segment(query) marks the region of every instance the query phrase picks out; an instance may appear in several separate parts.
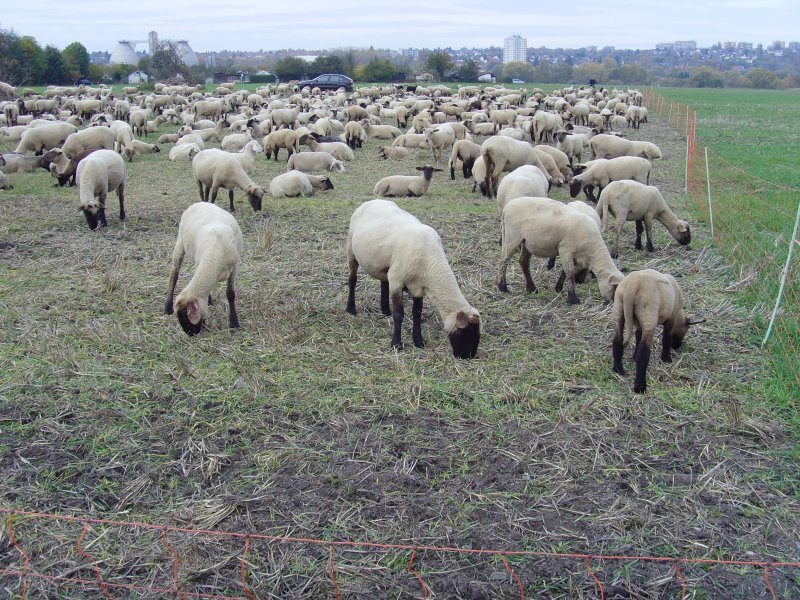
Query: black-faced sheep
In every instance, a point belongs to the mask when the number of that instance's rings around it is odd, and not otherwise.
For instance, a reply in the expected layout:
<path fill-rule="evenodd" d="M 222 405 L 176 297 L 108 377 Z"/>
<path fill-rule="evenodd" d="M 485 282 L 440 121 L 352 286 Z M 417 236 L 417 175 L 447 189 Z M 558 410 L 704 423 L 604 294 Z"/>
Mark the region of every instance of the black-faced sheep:
<path fill-rule="evenodd" d="M 632 180 L 649 185 L 650 174 L 652 169 L 651 163 L 644 158 L 625 156 L 611 159 L 598 159 L 573 167 L 575 174 L 570 181 L 570 195 L 573 199 L 583 190 L 588 200 L 596 204 L 597 200 L 593 193 L 595 187 L 599 192 L 613 181 Z"/>
<path fill-rule="evenodd" d="M 108 193 L 116 190 L 120 205 L 119 220 L 124 221 L 126 217 L 124 206 L 125 168 L 123 160 L 115 151 L 107 149 L 100 149 L 92 152 L 78 163 L 76 171 L 76 178 L 80 200 L 79 210 L 83 212 L 90 229 L 95 230 L 99 225 L 105 227 L 107 223 L 105 212 L 105 206 Z"/>
<path fill-rule="evenodd" d="M 661 358 L 665 362 L 671 362 L 671 349 L 679 349 L 690 326 L 706 320 L 697 316 L 686 317 L 683 312 L 681 291 L 673 276 L 650 269 L 629 273 L 616 289 L 612 314 L 614 333 L 612 345 L 613 371 L 621 375 L 625 374 L 622 361 L 624 350 L 629 343 L 635 328 L 636 344 L 633 355 L 636 366 L 634 392 L 643 394 L 646 390 L 646 370 L 648 366 L 655 330 L 659 325 L 663 325 L 663 342 Z"/>
<path fill-rule="evenodd" d="M 603 231 L 607 230 L 609 213 L 615 217 L 614 239 L 611 254 L 615 259 L 618 255 L 620 234 L 626 221 L 636 221 L 636 249 L 642 249 L 641 233 L 643 223 L 647 241 L 646 245 L 647 251 L 653 251 L 652 236 L 652 225 L 654 219 L 662 223 L 679 244 L 686 245 L 691 239 L 689 223 L 679 219 L 668 206 L 657 187 L 645 185 L 636 181 L 613 181 L 600 194 L 596 210 L 603 222 Z"/>
<path fill-rule="evenodd" d="M 385 177 L 378 181 L 374 187 L 373 193 L 380 196 L 394 197 L 403 196 L 411 196 L 418 197 L 424 195 L 427 191 L 431 182 L 433 173 L 442 171 L 443 170 L 427 165 L 423 167 L 416 167 L 416 170 L 421 171 L 421 175 L 415 176 L 394 175 Z"/>
<path fill-rule="evenodd" d="M 416 347 L 423 347 L 425 343 L 421 331 L 423 298 L 428 297 L 438 311 L 451 344 L 453 355 L 458 358 L 473 358 L 477 352 L 482 326 L 479 312 L 466 301 L 445 256 L 440 237 L 436 231 L 388 200 L 376 199 L 362 204 L 351 216 L 346 247 L 349 268 L 347 312 L 356 315 L 355 290 L 359 265 L 371 276 L 381 280 L 381 309 L 384 314 L 393 316 L 392 348 L 402 348 L 401 326 L 404 317 L 403 290 L 407 290 L 413 299 L 412 316 L 412 341 Z"/>
<path fill-rule="evenodd" d="M 451 180 L 455 180 L 455 168 L 459 160 L 462 164 L 462 172 L 465 179 L 473 175 L 473 167 L 476 161 L 481 155 L 481 147 L 472 141 L 464 139 L 465 140 L 456 140 L 453 146 L 448 163 L 450 171 Z"/>
<path fill-rule="evenodd" d="M 223 188 L 229 190 L 229 207 L 231 212 L 235 211 L 233 201 L 234 189 L 238 188 L 244 191 L 254 211 L 261 210 L 264 189 L 253 182 L 243 169 L 240 160 L 234 155 L 218 149 L 206 149 L 197 154 L 192 160 L 192 168 L 198 187 L 201 201 L 214 203 L 219 189 Z"/>
<path fill-rule="evenodd" d="M 590 270 L 595 273 L 602 296 L 609 303 L 613 298 L 615 289 L 624 277 L 612 260 L 595 221 L 589 217 L 554 200 L 543 198 L 522 197 L 511 200 L 506 204 L 502 214 L 502 246 L 500 264 L 496 281 L 499 290 L 507 293 L 506 270 L 512 256 L 519 250 L 520 254 L 519 262 L 526 282 L 526 291 L 531 292 L 538 291 L 530 275 L 530 256 L 549 258 L 560 256 L 563 269 L 555 288 L 561 292 L 565 277 L 569 279 L 568 302 L 575 305 L 580 302 L 575 292 L 575 284 L 583 279 Z"/>
<path fill-rule="evenodd" d="M 218 282 L 227 280 L 226 295 L 229 305 L 229 326 L 233 329 L 240 327 L 235 305 L 235 280 L 243 250 L 242 232 L 234 217 L 215 205 L 206 203 L 196 203 L 185 209 L 180 221 L 178 235 L 172 258 L 172 267 L 164 312 L 169 315 L 176 312 L 180 325 L 188 335 L 193 336 L 201 331 L 208 313 L 208 303 L 211 291 Z M 174 293 L 182 263 L 187 253 L 194 259 L 195 273 L 190 281 L 173 301 Z"/>

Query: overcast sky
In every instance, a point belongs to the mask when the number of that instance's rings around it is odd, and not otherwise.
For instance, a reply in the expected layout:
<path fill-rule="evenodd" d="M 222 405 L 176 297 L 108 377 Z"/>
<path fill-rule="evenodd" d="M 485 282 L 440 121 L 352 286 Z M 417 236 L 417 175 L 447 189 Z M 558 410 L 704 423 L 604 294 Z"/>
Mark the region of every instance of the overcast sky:
<path fill-rule="evenodd" d="M 324 49 L 348 46 L 398 49 L 408 47 L 424 48 L 502 46 L 504 38 L 517 33 L 527 38 L 528 46 L 576 48 L 590 45 L 648 49 L 658 43 L 693 39 L 703 48 L 720 41 L 745 41 L 768 46 L 773 40 L 800 41 L 800 0 L 574 0 L 550 2 L 490 0 L 398 0 L 303 0 L 297 1 L 183 0 L 83 0 L 79 3 L 62 0 L 38 0 L 31 2 L 8 0 L 0 13 L 0 28 L 35 37 L 41 46 L 50 44 L 62 49 L 72 41 L 79 41 L 90 51 L 112 51 L 119 39 L 146 40 L 148 32 L 155 29 L 161 39 L 186 40 L 195 52 L 230 50 Z"/>

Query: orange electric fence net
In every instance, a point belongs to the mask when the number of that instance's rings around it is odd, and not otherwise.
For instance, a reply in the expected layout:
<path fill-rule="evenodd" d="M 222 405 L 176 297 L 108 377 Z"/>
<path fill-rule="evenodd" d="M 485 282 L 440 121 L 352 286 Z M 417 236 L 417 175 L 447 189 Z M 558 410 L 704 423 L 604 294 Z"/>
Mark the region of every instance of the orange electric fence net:
<path fill-rule="evenodd" d="M 728 583 L 733 576 L 743 580 L 734 585 L 748 597 L 781 598 L 798 592 L 792 580 L 800 575 L 800 563 L 761 561 L 494 550 L 315 539 L 172 527 L 144 523 L 74 517 L 0 508 L 6 516 L 4 539 L 0 538 L 0 588 L 17 598 L 66 597 L 101 597 L 105 598 L 162 597 L 252 600 L 259 598 L 304 597 L 313 598 L 380 597 L 357 584 L 357 577 L 371 578 L 377 571 L 395 582 L 395 588 L 413 597 L 426 598 L 434 596 L 441 573 L 432 567 L 440 554 L 459 554 L 494 567 L 490 577 L 501 586 L 500 594 L 506 598 L 539 597 L 554 585 L 544 579 L 535 583 L 525 574 L 527 561 L 550 559 L 547 572 L 570 573 L 580 581 L 569 582 L 576 596 L 600 598 L 625 596 L 625 580 L 618 571 L 646 563 L 656 569 L 651 575 L 660 597 L 691 598 L 703 593 L 703 581 L 713 569 L 725 569 Z M 315 569 L 317 577 L 306 579 L 302 590 L 288 591 L 280 569 L 308 572 Z M 120 548 L 135 537 L 137 542 L 150 541 L 142 556 L 121 558 Z M 348 558 L 368 554 L 379 560 L 371 569 L 360 563 L 354 570 Z M 197 548 L 211 543 L 219 553 L 206 565 Z M 291 564 L 286 564 L 276 549 L 288 547 Z M 388 564 L 379 557 L 395 556 Z"/>
<path fill-rule="evenodd" d="M 800 250 L 796 227 L 800 210 L 800 190 L 763 180 L 730 163 L 711 149 L 697 142 L 697 114 L 690 107 L 670 100 L 650 90 L 646 96 L 646 102 L 651 112 L 669 121 L 670 125 L 687 138 L 686 167 L 686 189 L 710 223 L 716 244 L 736 269 L 736 281 L 730 289 L 741 291 L 745 302 L 750 309 L 755 330 L 773 353 L 776 374 L 790 386 L 790 397 L 800 398 L 800 286 L 797 281 L 800 264 L 796 255 Z"/>

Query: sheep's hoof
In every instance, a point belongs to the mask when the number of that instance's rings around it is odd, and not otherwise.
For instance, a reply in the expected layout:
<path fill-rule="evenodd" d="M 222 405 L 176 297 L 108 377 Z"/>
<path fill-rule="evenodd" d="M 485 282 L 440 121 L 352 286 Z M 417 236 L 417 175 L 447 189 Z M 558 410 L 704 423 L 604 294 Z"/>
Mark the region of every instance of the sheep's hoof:
<path fill-rule="evenodd" d="M 530 285 L 526 285 L 526 291 L 529 293 L 538 293 L 538 290 L 536 286 L 532 284 Z"/>
<path fill-rule="evenodd" d="M 498 283 L 498 288 L 500 292 L 506 293 L 509 291 L 508 286 L 504 283 Z"/>
<path fill-rule="evenodd" d="M 580 301 L 575 293 L 568 293 L 568 303 L 571 305 L 576 305 L 580 304 Z"/>
<path fill-rule="evenodd" d="M 621 364 L 619 365 L 614 365 L 613 369 L 613 373 L 614 372 L 624 377 L 625 373 L 623 366 Z"/>
<path fill-rule="evenodd" d="M 618 252 L 611 252 L 610 255 L 612 259 L 617 259 L 618 257 Z"/>
<path fill-rule="evenodd" d="M 346 312 L 352 315 L 356 315 L 357 313 L 356 309 L 353 307 L 347 307 Z"/>
<path fill-rule="evenodd" d="M 418 348 L 424 348 L 426 344 L 425 343 L 424 339 L 421 337 L 417 338 L 414 338 L 413 341 L 414 346 Z"/>
<path fill-rule="evenodd" d="M 654 251 L 654 247 L 652 243 L 650 242 L 648 242 L 646 246 L 646 247 L 649 252 L 653 252 Z"/>
<path fill-rule="evenodd" d="M 640 250 L 642 249 L 642 245 L 641 240 L 636 240 L 634 246 L 635 249 Z"/>
<path fill-rule="evenodd" d="M 402 350 L 404 349 L 404 345 L 402 341 L 394 341 L 393 339 L 392 344 L 392 349 L 398 350 Z"/>
<path fill-rule="evenodd" d="M 646 392 L 646 384 L 641 386 L 635 385 L 634 386 L 633 391 L 636 393 L 642 394 Z"/>

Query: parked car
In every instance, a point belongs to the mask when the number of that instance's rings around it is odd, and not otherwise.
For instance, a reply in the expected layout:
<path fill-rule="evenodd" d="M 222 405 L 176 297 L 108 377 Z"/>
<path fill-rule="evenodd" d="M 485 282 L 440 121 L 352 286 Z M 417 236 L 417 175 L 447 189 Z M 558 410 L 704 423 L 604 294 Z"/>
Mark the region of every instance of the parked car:
<path fill-rule="evenodd" d="M 526 83 L 524 80 L 515 78 L 513 80 L 512 78 L 512 83 L 517 84 L 524 84 Z"/>
<path fill-rule="evenodd" d="M 311 80 L 304 80 L 297 83 L 300 88 L 307 86 L 312 88 L 316 87 L 322 90 L 335 90 L 341 87 L 348 91 L 353 91 L 353 80 L 345 75 L 339 74 L 322 74 Z"/>

